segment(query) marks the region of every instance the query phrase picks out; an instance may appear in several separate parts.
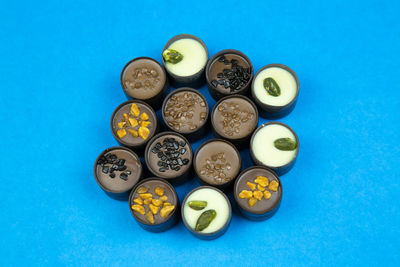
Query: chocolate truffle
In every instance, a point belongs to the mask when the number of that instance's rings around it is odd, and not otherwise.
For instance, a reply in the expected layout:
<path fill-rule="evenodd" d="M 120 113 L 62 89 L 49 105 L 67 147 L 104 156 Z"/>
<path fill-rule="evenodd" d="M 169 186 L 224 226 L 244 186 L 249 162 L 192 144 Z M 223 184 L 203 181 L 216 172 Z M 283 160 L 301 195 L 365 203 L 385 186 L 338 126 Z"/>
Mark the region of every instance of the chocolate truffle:
<path fill-rule="evenodd" d="M 166 179 L 172 182 L 181 182 L 190 176 L 193 157 L 192 149 L 186 138 L 179 134 L 172 132 L 162 132 L 152 138 L 146 146 L 145 155 L 145 161 L 150 172 L 155 176 Z"/>
<path fill-rule="evenodd" d="M 295 106 L 299 89 L 299 82 L 295 73 L 287 66 L 280 64 L 272 64 L 265 66 L 257 72 L 252 83 L 252 96 L 259 107 L 263 110 L 262 115 L 266 117 L 273 118 L 281 117 L 288 114 Z"/>
<path fill-rule="evenodd" d="M 124 147 L 112 147 L 103 151 L 96 160 L 94 166 L 94 174 L 96 181 L 103 190 L 110 196 L 117 199 L 126 199 L 128 196 L 130 191 L 142 176 L 143 171 L 141 163 L 138 156 L 132 151 Z"/>
<path fill-rule="evenodd" d="M 209 91 L 213 98 L 217 100 L 227 95 L 238 94 L 247 95 L 253 75 L 253 67 L 248 57 L 239 51 L 231 49 L 221 51 L 213 56 L 208 63 L 206 67 L 206 79 Z"/>
<path fill-rule="evenodd" d="M 169 94 L 164 101 L 162 111 L 163 120 L 168 128 L 181 134 L 192 140 L 200 138 L 205 133 L 207 120 L 208 120 L 209 110 L 207 102 L 203 95 L 195 89 L 184 87 L 186 88 L 181 88 L 174 91 Z"/>
<path fill-rule="evenodd" d="M 121 78 L 120 78 L 122 87 L 125 93 L 128 98 L 142 100 L 156 108 L 160 105 L 168 89 L 168 84 L 165 70 L 156 60 L 146 57 L 140 57 L 132 60 L 126 64 L 121 73 Z"/>
<path fill-rule="evenodd" d="M 207 48 L 203 41 L 197 37 L 189 34 L 182 34 L 174 37 L 168 41 L 163 50 L 162 57 L 163 63 L 175 87 L 184 86 L 191 86 L 198 87 L 204 83 L 204 71 L 208 58 L 208 53 Z"/>
<path fill-rule="evenodd" d="M 217 137 L 221 137 L 227 139 L 236 145 L 241 148 L 248 144 L 251 135 L 257 126 L 258 120 L 258 113 L 257 108 L 253 102 L 247 97 L 239 95 L 234 95 L 223 98 L 217 102 L 212 111 L 211 120 L 214 132 Z"/>
<path fill-rule="evenodd" d="M 111 126 L 112 134 L 120 144 L 139 151 L 143 150 L 146 144 L 158 130 L 158 124 L 156 115 L 153 109 L 149 105 L 142 101 L 136 100 L 132 100 L 123 103 L 116 108 L 111 117 Z"/>
<path fill-rule="evenodd" d="M 130 211 L 140 226 L 146 230 L 154 232 L 160 232 L 166 230 L 172 226 L 177 222 L 178 217 L 179 201 L 175 190 L 171 184 L 164 180 L 159 178 L 147 178 L 139 183 L 132 191 L 129 198 Z"/>
<path fill-rule="evenodd" d="M 255 164 L 266 166 L 273 170 L 279 175 L 284 174 L 292 168 L 295 162 L 299 148 L 299 141 L 297 136 L 293 130 L 288 126 L 279 122 L 269 122 L 271 123 L 266 123 L 257 128 L 251 139 L 250 146 L 250 150 L 251 156 Z"/>
<path fill-rule="evenodd" d="M 241 167 L 241 160 L 240 155 L 235 146 L 226 140 L 218 139 L 214 139 L 205 142 L 197 149 L 194 159 L 194 169 L 201 183 L 218 187 L 221 189 L 228 189 L 240 171 Z"/>
<path fill-rule="evenodd" d="M 197 237 L 203 239 L 213 239 L 218 237 L 225 233 L 229 225 L 231 218 L 231 206 L 229 201 L 225 194 L 216 188 L 209 186 L 202 186 L 192 190 L 185 198 L 181 210 L 183 221 L 188 230 Z"/>
<path fill-rule="evenodd" d="M 234 198 L 242 214 L 249 219 L 254 220 L 264 220 L 270 217 L 278 210 L 282 195 L 282 188 L 281 183 L 278 177 L 274 172 L 263 166 L 253 166 L 243 171 L 238 177 L 235 183 L 234 190 Z"/>

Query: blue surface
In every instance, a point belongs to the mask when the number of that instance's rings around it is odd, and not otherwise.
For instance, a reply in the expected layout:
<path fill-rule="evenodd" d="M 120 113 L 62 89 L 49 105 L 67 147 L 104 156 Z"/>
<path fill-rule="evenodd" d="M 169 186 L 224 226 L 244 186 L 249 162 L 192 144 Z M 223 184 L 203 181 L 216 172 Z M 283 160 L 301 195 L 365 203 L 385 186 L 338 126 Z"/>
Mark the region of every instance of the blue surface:
<path fill-rule="evenodd" d="M 0 1 L 0 79 L 1 89 L 0 100 L 1 118 L 0 145 L 3 153 L 1 177 L 0 266 L 108 265 L 163 266 L 198 264 L 211 266 L 220 264 L 263 266 L 342 266 L 400 266 L 400 148 L 399 144 L 400 73 L 398 1 L 260 1 L 252 3 L 247 1 L 204 1 L 188 4 L 178 1 L 107 1 L 89 3 L 85 1 Z M 235 213 L 231 225 L 226 234 L 217 240 L 206 242 L 194 238 L 181 223 L 164 233 L 155 234 L 144 231 L 136 224 L 129 211 L 127 203 L 109 199 L 96 184 L 92 172 L 94 160 L 103 149 L 116 144 L 108 127 L 112 110 L 125 99 L 119 83 L 120 71 L 126 62 L 137 56 L 150 56 L 160 61 L 161 50 L 168 39 L 179 33 L 191 33 L 203 39 L 211 55 L 223 49 L 232 48 L 243 51 L 252 61 L 256 71 L 268 63 L 281 63 L 289 66 L 299 75 L 300 93 L 296 109 L 281 121 L 291 126 L 299 135 L 301 146 L 297 163 L 292 171 L 281 177 L 284 193 L 280 209 L 270 221 L 250 222 Z M 193 181 L 178 187 L 179 199 L 198 184 Z M 245 165 L 249 165 L 249 153 L 244 151 Z M 199 90 L 211 99 L 205 87 Z"/>

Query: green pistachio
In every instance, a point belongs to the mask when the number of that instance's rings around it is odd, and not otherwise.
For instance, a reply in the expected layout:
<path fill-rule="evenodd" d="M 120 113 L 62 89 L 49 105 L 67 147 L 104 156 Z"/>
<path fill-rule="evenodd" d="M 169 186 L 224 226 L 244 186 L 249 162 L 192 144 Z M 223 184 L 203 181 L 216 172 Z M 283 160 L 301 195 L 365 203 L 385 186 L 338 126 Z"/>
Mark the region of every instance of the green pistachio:
<path fill-rule="evenodd" d="M 285 151 L 291 151 L 296 149 L 296 142 L 290 138 L 280 138 L 274 141 L 274 145 L 277 149 Z"/>
<path fill-rule="evenodd" d="M 200 210 L 204 209 L 207 205 L 207 201 L 201 201 L 196 200 L 192 201 L 189 201 L 188 203 L 189 207 L 195 210 Z"/>
<path fill-rule="evenodd" d="M 163 53 L 163 57 L 165 61 L 171 63 L 171 64 L 175 64 L 179 62 L 183 59 L 183 55 L 177 51 L 173 49 L 165 49 Z"/>
<path fill-rule="evenodd" d="M 200 231 L 204 231 L 202 230 L 206 229 L 216 216 L 217 214 L 215 210 L 211 209 L 203 212 L 198 219 L 195 227 L 195 231 L 199 232 Z"/>
<path fill-rule="evenodd" d="M 270 77 L 266 78 L 265 78 L 263 82 L 264 87 L 269 95 L 274 96 L 279 96 L 281 93 L 280 87 L 274 79 Z"/>

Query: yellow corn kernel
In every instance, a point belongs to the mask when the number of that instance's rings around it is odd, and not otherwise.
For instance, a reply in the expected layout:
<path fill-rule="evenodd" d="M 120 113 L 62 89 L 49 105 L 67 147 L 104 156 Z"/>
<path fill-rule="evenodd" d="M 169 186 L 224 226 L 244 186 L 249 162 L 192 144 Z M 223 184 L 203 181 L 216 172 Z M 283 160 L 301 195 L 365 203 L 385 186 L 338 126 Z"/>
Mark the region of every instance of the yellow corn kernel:
<path fill-rule="evenodd" d="M 270 199 L 271 195 L 271 193 L 267 190 L 265 191 L 264 192 L 264 198 L 266 199 Z"/>
<path fill-rule="evenodd" d="M 168 200 L 168 198 L 165 194 L 163 197 L 162 195 L 159 199 L 164 202 Z"/>
<path fill-rule="evenodd" d="M 257 187 L 258 190 L 261 191 L 265 191 L 265 187 L 262 186 L 258 184 Z"/>
<path fill-rule="evenodd" d="M 257 200 L 262 200 L 263 196 L 263 193 L 260 191 L 255 191 L 254 190 L 253 195 Z"/>
<path fill-rule="evenodd" d="M 249 182 L 246 183 L 247 185 L 250 189 L 255 190 L 256 188 L 256 184 Z"/>
<path fill-rule="evenodd" d="M 154 224 L 154 217 L 152 212 L 150 211 L 148 211 L 146 215 L 146 219 L 152 224 Z"/>
<path fill-rule="evenodd" d="M 150 193 L 143 193 L 138 195 L 143 199 L 145 199 L 152 198 L 152 194 Z"/>
<path fill-rule="evenodd" d="M 239 197 L 242 198 L 251 198 L 253 196 L 253 192 L 248 190 L 243 190 L 239 193 Z"/>
<path fill-rule="evenodd" d="M 146 198 L 148 199 L 144 199 L 144 203 L 145 205 L 149 205 L 151 203 L 152 199 L 153 198 Z"/>
<path fill-rule="evenodd" d="M 166 206 L 172 206 L 172 204 L 168 202 L 166 202 L 162 205 L 165 207 Z"/>
<path fill-rule="evenodd" d="M 118 127 L 119 128 L 123 128 L 124 127 L 126 123 L 124 122 L 119 122 L 117 123 Z"/>
<path fill-rule="evenodd" d="M 128 119 L 131 127 L 136 127 L 138 125 L 138 121 L 134 118 L 130 117 Z"/>
<path fill-rule="evenodd" d="M 131 107 L 130 112 L 133 116 L 138 117 L 139 117 L 140 111 L 137 105 L 138 104 L 132 104 Z"/>
<path fill-rule="evenodd" d="M 249 207 L 250 207 L 254 206 L 257 202 L 257 199 L 253 197 L 251 198 L 249 198 L 248 203 Z"/>
<path fill-rule="evenodd" d="M 153 205 L 158 207 L 161 206 L 163 201 L 159 199 L 152 199 L 152 203 Z"/>
<path fill-rule="evenodd" d="M 141 194 L 146 193 L 148 192 L 148 188 L 147 188 L 143 186 L 142 186 L 137 189 L 137 193 Z"/>
<path fill-rule="evenodd" d="M 139 197 L 140 198 L 135 198 L 133 201 L 133 202 L 138 204 L 141 205 L 143 204 L 143 200 Z"/>
<path fill-rule="evenodd" d="M 144 112 L 140 115 L 140 119 L 143 119 L 141 120 L 145 121 L 149 119 L 149 115 L 145 112 Z"/>
<path fill-rule="evenodd" d="M 117 132 L 117 134 L 119 138 L 123 138 L 127 134 L 125 129 L 119 129 Z"/>
<path fill-rule="evenodd" d="M 162 196 L 164 193 L 164 188 L 160 187 L 157 186 L 154 191 L 157 195 Z"/>
<path fill-rule="evenodd" d="M 151 123 L 150 121 L 140 121 L 140 125 L 144 127 L 148 127 Z"/>
<path fill-rule="evenodd" d="M 148 137 L 150 133 L 150 130 L 148 128 L 144 127 L 140 127 L 138 131 L 139 136 L 143 139 L 146 140 Z"/>
<path fill-rule="evenodd" d="M 145 210 L 143 206 L 139 205 L 132 205 L 131 207 L 133 211 L 135 211 L 143 215 L 145 214 Z"/>
<path fill-rule="evenodd" d="M 149 204 L 149 208 L 154 215 L 156 215 L 157 214 L 159 209 L 161 208 L 159 207 L 158 207 L 152 204 Z"/>
<path fill-rule="evenodd" d="M 258 184 L 264 187 L 268 186 L 269 182 L 268 178 L 263 176 L 258 176 L 254 181 Z"/>
<path fill-rule="evenodd" d="M 168 216 L 175 208 L 176 207 L 172 205 L 170 206 L 164 206 L 160 211 L 160 216 L 164 218 Z"/>
<path fill-rule="evenodd" d="M 278 188 L 279 184 L 276 180 L 272 180 L 268 187 L 269 190 L 276 192 Z"/>
<path fill-rule="evenodd" d="M 128 121 L 129 117 L 127 113 L 124 113 L 123 116 L 123 120 L 125 123 L 129 123 L 129 119 Z"/>
<path fill-rule="evenodd" d="M 129 134 L 130 134 L 134 137 L 138 137 L 138 131 L 132 129 L 128 129 Z"/>

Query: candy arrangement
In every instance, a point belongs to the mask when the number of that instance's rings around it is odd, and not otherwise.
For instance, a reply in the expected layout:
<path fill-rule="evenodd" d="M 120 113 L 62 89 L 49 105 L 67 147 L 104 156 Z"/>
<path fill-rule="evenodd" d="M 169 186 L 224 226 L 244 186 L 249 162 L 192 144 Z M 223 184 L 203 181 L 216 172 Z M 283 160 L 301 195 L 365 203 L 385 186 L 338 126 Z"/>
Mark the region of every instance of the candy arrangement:
<path fill-rule="evenodd" d="M 291 112 L 296 104 L 299 88 L 297 75 L 287 66 L 279 64 L 266 65 L 253 76 L 253 67 L 249 58 L 240 51 L 230 49 L 221 51 L 208 60 L 208 49 L 200 38 L 187 34 L 181 34 L 170 39 L 161 52 L 163 65 L 148 57 L 135 58 L 126 64 L 121 73 L 121 86 L 128 100 L 117 107 L 111 117 L 111 131 L 121 146 L 107 148 L 99 155 L 94 164 L 94 174 L 97 184 L 110 196 L 117 199 L 129 199 L 129 208 L 134 218 L 143 229 L 153 232 L 165 231 L 174 225 L 181 217 L 187 229 L 195 236 L 202 239 L 214 239 L 225 233 L 229 226 L 232 216 L 231 204 L 225 193 L 233 191 L 235 203 L 243 216 L 251 220 L 265 220 L 272 216 L 279 208 L 282 195 L 282 183 L 278 176 L 288 172 L 294 165 L 299 149 L 299 141 L 295 132 L 288 126 L 279 122 L 264 123 L 257 128 L 259 116 L 267 118 L 279 118 Z M 187 194 L 182 204 L 180 204 L 174 186 L 185 182 L 196 176 L 202 186 L 196 188 Z M 254 166 L 241 171 L 241 159 L 239 151 L 248 147 Z M 211 111 L 205 97 L 196 89 L 207 82 L 209 93 L 217 102 Z M 190 144 L 207 134 L 211 128 L 216 138 L 204 142 L 194 153 Z M 161 109 L 162 121 L 155 115 L 157 109 Z M 139 155 L 144 157 L 145 167 L 141 161 Z"/>

